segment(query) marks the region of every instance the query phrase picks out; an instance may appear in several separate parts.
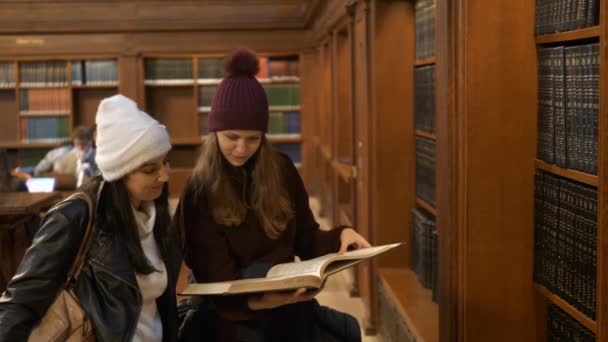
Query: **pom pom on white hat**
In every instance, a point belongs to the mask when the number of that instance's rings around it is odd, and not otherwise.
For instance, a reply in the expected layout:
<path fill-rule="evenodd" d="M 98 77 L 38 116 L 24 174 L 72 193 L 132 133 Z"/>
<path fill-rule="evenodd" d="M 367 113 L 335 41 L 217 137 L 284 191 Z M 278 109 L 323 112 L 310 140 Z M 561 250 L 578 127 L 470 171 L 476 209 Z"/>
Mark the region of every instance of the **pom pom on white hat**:
<path fill-rule="evenodd" d="M 115 95 L 101 101 L 96 115 L 97 135 L 96 143 L 97 147 L 95 160 L 105 180 L 113 181 L 121 178 L 148 161 L 159 157 L 168 152 L 171 148 L 170 140 L 166 128 L 146 113 L 140 110 L 134 101 L 122 95 Z"/>

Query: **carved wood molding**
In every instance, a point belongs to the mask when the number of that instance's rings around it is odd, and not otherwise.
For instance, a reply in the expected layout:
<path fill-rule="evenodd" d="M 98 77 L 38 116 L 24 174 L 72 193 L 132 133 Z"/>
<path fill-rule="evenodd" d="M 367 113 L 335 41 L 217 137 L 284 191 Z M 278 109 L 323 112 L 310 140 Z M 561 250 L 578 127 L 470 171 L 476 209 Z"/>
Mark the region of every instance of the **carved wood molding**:
<path fill-rule="evenodd" d="M 301 29 L 307 26 L 322 0 L 286 0 L 196 1 L 174 0 L 170 2 L 162 1 L 86 1 L 82 0 L 76 1 L 0 1 L 0 34 L 19 34 L 68 32 L 77 33 L 108 32 L 209 30 L 292 29 Z"/>
<path fill-rule="evenodd" d="M 21 36 L 17 35 L 0 35 L 0 57 L 7 58 L 28 57 L 58 55 L 82 56 L 103 54 L 128 56 L 141 54 L 166 53 L 186 54 L 197 53 L 224 53 L 240 46 L 247 46 L 259 52 L 300 51 L 307 32 L 303 30 L 258 30 L 260 31 L 184 32 L 150 32 L 87 34 L 54 34 Z"/>

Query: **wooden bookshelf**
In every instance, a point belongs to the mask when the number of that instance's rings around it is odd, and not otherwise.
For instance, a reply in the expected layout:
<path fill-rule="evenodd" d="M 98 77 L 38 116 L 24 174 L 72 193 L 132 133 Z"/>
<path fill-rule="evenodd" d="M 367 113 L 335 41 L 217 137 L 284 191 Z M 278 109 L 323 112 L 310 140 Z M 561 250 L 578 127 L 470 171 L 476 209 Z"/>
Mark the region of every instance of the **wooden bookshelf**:
<path fill-rule="evenodd" d="M 113 84 L 92 84 L 76 85 L 72 84 L 71 88 L 74 89 L 114 89 L 118 87 L 120 85 L 117 83 Z"/>
<path fill-rule="evenodd" d="M 48 149 L 55 148 L 61 145 L 63 143 L 57 142 L 32 142 L 32 143 L 16 141 L 0 141 L 0 148 L 11 149 Z"/>
<path fill-rule="evenodd" d="M 415 133 L 416 136 L 426 138 L 431 140 L 436 141 L 437 138 L 435 134 L 419 130 L 416 130 Z"/>
<path fill-rule="evenodd" d="M 390 297 L 392 297 L 401 315 L 405 320 L 408 327 L 416 338 L 416 341 L 423 341 L 428 342 L 439 341 L 439 325 L 438 321 L 439 313 L 439 306 L 432 302 L 432 294 L 430 290 L 422 287 L 419 282 L 415 273 L 410 270 L 403 268 L 379 268 L 379 274 L 380 280 Z"/>
<path fill-rule="evenodd" d="M 534 286 L 537 291 L 548 301 L 556 305 L 566 312 L 580 323 L 593 332 L 597 334 L 598 331 L 597 326 L 597 322 L 591 319 L 583 314 L 575 308 L 565 301 L 558 296 L 553 293 L 543 286 L 535 283 Z"/>
<path fill-rule="evenodd" d="M 337 174 L 343 181 L 347 183 L 351 181 L 355 176 L 355 171 L 353 165 L 341 163 L 337 161 L 333 161 L 332 165 Z"/>
<path fill-rule="evenodd" d="M 435 64 L 435 57 L 428 57 L 430 58 L 420 59 L 416 60 L 414 64 L 415 67 L 419 67 L 424 66 L 431 65 Z"/>
<path fill-rule="evenodd" d="M 560 176 L 573 180 L 586 184 L 597 187 L 599 184 L 598 176 L 574 170 L 562 168 L 556 165 L 547 163 L 541 160 L 535 159 L 535 165 L 537 169 L 553 173 Z"/>
<path fill-rule="evenodd" d="M 416 198 L 416 205 L 422 208 L 433 215 L 433 216 L 437 217 L 437 212 L 436 208 L 433 207 L 423 200 L 419 198 Z"/>
<path fill-rule="evenodd" d="M 536 36 L 536 44 L 546 44 L 564 42 L 594 38 L 598 38 L 600 35 L 600 26 L 595 26 L 571 31 L 555 33 L 551 34 L 545 34 Z"/>

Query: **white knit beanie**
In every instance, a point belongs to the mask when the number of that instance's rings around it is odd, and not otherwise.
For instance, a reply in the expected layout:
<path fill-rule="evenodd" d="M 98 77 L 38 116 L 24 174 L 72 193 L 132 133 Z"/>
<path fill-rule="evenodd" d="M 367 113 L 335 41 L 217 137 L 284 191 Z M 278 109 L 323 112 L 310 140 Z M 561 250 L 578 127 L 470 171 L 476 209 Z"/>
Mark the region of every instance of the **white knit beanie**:
<path fill-rule="evenodd" d="M 146 113 L 140 110 L 134 101 L 122 95 L 115 95 L 101 101 L 96 115 L 97 133 L 96 145 L 97 147 L 95 160 L 105 180 L 112 181 L 119 179 L 143 164 L 168 152 L 171 148 L 170 140 L 166 128 Z"/>

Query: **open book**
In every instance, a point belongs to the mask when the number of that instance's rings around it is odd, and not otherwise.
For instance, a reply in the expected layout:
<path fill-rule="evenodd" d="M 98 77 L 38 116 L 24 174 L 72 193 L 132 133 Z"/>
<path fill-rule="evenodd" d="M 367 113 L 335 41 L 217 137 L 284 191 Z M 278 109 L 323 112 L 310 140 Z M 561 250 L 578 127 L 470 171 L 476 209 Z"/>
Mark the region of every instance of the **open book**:
<path fill-rule="evenodd" d="M 210 283 L 197 283 L 191 284 L 179 294 L 184 295 L 230 295 L 270 291 L 281 291 L 302 288 L 315 289 L 321 287 L 327 276 L 339 272 L 363 261 L 383 253 L 402 244 L 400 243 L 391 244 L 349 251 L 341 255 L 337 253 L 331 253 L 311 260 L 279 264 L 272 267 L 268 272 L 265 278 L 256 278 Z"/>

